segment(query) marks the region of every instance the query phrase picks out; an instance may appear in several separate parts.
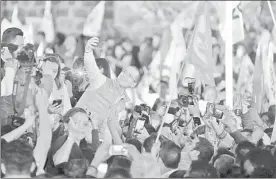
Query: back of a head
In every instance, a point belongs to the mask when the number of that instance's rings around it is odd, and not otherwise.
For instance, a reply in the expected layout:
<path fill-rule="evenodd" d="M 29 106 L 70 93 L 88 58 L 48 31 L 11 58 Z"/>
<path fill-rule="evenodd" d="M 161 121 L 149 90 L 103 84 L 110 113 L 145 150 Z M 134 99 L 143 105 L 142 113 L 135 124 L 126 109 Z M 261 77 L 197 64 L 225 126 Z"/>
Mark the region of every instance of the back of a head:
<path fill-rule="evenodd" d="M 178 168 L 179 163 L 181 158 L 181 148 L 173 142 L 163 142 L 160 149 L 159 155 L 162 160 L 164 164 L 167 168 L 174 169 Z"/>
<path fill-rule="evenodd" d="M 186 177 L 191 178 L 217 178 L 217 176 L 215 168 L 211 165 L 203 161 L 193 161 L 190 167 L 190 169 L 187 174 L 188 176 Z"/>
<path fill-rule="evenodd" d="M 10 28 L 9 28 L 4 31 L 1 39 L 2 43 L 11 43 L 15 40 L 16 36 L 23 36 L 24 34 L 22 30 L 18 28 L 14 27 Z"/>
<path fill-rule="evenodd" d="M 104 178 L 132 178 L 130 173 L 125 170 L 121 168 L 111 168 L 113 169 L 109 169 L 106 174 Z"/>
<path fill-rule="evenodd" d="M 220 148 L 216 151 L 216 155 L 212 158 L 213 163 L 221 156 L 225 154 L 231 156 L 231 157 L 235 157 L 235 153 L 234 155 L 232 152 L 225 148 Z"/>
<path fill-rule="evenodd" d="M 141 153 L 142 151 L 142 144 L 139 140 L 132 138 L 130 140 L 129 138 L 126 142 L 126 143 L 134 145 L 139 152 Z"/>
<path fill-rule="evenodd" d="M 84 159 L 73 159 L 71 160 L 70 160 L 66 169 L 65 170 L 65 174 L 67 177 L 78 178 L 84 178 L 88 169 L 88 162 Z"/>
<path fill-rule="evenodd" d="M 121 168 L 124 169 L 129 172 L 130 171 L 131 161 L 127 158 L 124 156 L 114 156 L 112 159 L 112 161 L 110 165 L 109 164 L 109 169 L 117 168 Z"/>
<path fill-rule="evenodd" d="M 186 171 L 184 170 L 178 170 L 174 172 L 168 177 L 171 178 L 184 178 L 184 176 L 186 173 Z"/>
<path fill-rule="evenodd" d="M 200 137 L 199 138 L 199 142 L 197 142 L 195 147 L 194 150 L 196 150 L 200 152 L 198 156 L 198 159 L 204 161 L 209 162 L 213 156 L 214 154 L 214 147 L 207 139 Z"/>
<path fill-rule="evenodd" d="M 248 141 L 243 141 L 237 145 L 235 152 L 237 157 L 236 158 L 240 160 L 244 160 L 243 159 L 248 152 L 256 148 L 256 146 L 252 143 Z"/>
<path fill-rule="evenodd" d="M 243 168 L 245 172 L 247 169 L 245 165 L 246 160 L 247 161 L 250 162 L 254 169 L 260 168 L 264 168 L 268 170 L 269 170 L 272 174 L 275 169 L 275 161 L 273 156 L 270 151 L 266 150 L 262 150 L 262 149 L 257 148 L 248 152 L 243 161 Z M 247 174 L 248 174 L 250 175 L 251 174 L 247 172 Z"/>
<path fill-rule="evenodd" d="M 1 171 L 7 175 L 16 174 L 30 175 L 31 171 L 31 168 L 34 161 L 33 155 L 33 151 L 32 147 L 28 144 L 20 140 L 15 140 L 11 142 L 6 144 L 2 147 L 1 156 L 3 165 L 4 163 L 5 169 L 7 171 Z"/>
<path fill-rule="evenodd" d="M 273 178 L 273 174 L 270 170 L 263 167 L 260 167 L 256 168 L 250 177 L 253 178 Z"/>

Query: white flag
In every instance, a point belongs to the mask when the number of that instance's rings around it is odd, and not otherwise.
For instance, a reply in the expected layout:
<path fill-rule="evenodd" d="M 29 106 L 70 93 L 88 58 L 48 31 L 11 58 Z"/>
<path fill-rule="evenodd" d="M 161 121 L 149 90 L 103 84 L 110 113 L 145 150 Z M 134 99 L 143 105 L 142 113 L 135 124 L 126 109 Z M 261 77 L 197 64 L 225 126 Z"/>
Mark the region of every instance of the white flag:
<path fill-rule="evenodd" d="M 1 37 L 2 39 L 3 32 L 7 29 L 13 27 L 12 23 L 8 20 L 5 18 L 4 18 L 1 23 Z"/>
<path fill-rule="evenodd" d="M 22 23 L 18 17 L 18 5 L 15 5 L 12 15 L 12 24 L 13 26 L 18 28 L 22 28 L 23 24 Z"/>
<path fill-rule="evenodd" d="M 24 33 L 25 38 L 24 41 L 25 39 L 25 44 L 28 43 L 34 44 L 34 34 L 33 25 L 31 22 L 26 28 L 25 32 Z"/>
<path fill-rule="evenodd" d="M 43 31 L 45 33 L 46 41 L 49 43 L 53 42 L 55 38 L 55 32 L 53 19 L 51 11 L 51 1 L 46 1 L 45 3 L 45 7 L 44 16 L 42 22 L 42 26 L 41 31 Z"/>
<path fill-rule="evenodd" d="M 101 31 L 103 21 L 105 12 L 105 1 L 101 1 L 95 6 L 92 11 L 88 16 L 84 24 L 83 33 L 83 35 L 91 37 L 94 36 L 99 36 Z"/>

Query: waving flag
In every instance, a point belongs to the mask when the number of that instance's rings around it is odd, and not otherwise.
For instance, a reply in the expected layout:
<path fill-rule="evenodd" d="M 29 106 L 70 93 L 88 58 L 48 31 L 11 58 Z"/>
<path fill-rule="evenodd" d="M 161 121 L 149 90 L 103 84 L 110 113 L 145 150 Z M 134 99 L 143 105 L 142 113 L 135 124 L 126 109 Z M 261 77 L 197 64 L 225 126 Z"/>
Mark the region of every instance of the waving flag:
<path fill-rule="evenodd" d="M 260 112 L 261 114 L 263 99 L 263 70 L 262 59 L 263 61 L 261 54 L 261 47 L 259 43 L 256 54 L 256 56 L 254 72 L 253 89 L 253 94 L 252 94 L 255 99 L 255 107 L 259 114 Z"/>
<path fill-rule="evenodd" d="M 103 21 L 105 12 L 105 1 L 101 1 L 95 6 L 92 11 L 88 16 L 84 24 L 83 31 L 83 35 L 91 37 L 94 36 L 99 36 L 101 31 Z"/>
<path fill-rule="evenodd" d="M 18 10 L 19 12 L 18 7 L 18 5 L 16 4 L 13 11 L 12 16 L 12 24 L 13 26 L 18 28 L 22 28 L 23 25 L 18 16 Z"/>
<path fill-rule="evenodd" d="M 41 30 L 45 33 L 46 41 L 49 43 L 53 42 L 55 38 L 55 32 L 54 23 L 51 11 L 51 1 L 45 1 L 45 7 L 44 16 L 42 22 L 42 26 Z"/>
<path fill-rule="evenodd" d="M 3 32 L 7 29 L 13 27 L 12 23 L 8 20 L 5 18 L 4 17 L 1 23 L 1 37 L 2 39 Z"/>
<path fill-rule="evenodd" d="M 26 31 L 24 33 L 25 38 L 24 41 L 25 39 L 25 44 L 28 43 L 34 44 L 34 33 L 33 24 L 31 23 L 26 27 Z"/>
<path fill-rule="evenodd" d="M 170 76 L 169 83 L 170 95 L 171 99 L 177 99 L 177 88 L 178 84 L 177 77 L 179 75 L 181 75 L 181 61 L 182 63 L 184 59 L 186 54 L 186 45 L 182 31 L 182 29 L 178 21 L 176 21 L 171 25 L 172 39 L 170 50 L 172 52 L 169 52 L 167 56 L 166 61 L 170 61 Z M 176 73 L 180 72 L 179 73 L 179 74 Z"/>
<path fill-rule="evenodd" d="M 244 27 L 244 23 L 243 16 L 239 9 L 237 7 L 235 10 L 236 14 L 233 18 L 232 25 L 233 30 L 232 34 L 233 38 L 233 44 L 235 44 L 239 42 L 244 40 L 245 36 Z"/>
<path fill-rule="evenodd" d="M 273 45 L 271 41 L 268 48 L 268 57 L 264 63 L 264 77 L 266 81 L 265 80 L 265 84 L 267 92 L 267 93 L 269 100 L 269 104 L 272 105 L 276 104 L 276 75 L 273 62 Z"/>
<path fill-rule="evenodd" d="M 193 34 L 191 40 L 190 45 L 188 48 L 187 55 L 187 59 L 188 63 L 193 65 L 195 67 L 196 71 L 197 78 L 199 78 L 203 84 L 207 84 L 213 86 L 215 85 L 213 74 L 214 70 L 213 68 L 215 64 L 212 57 L 212 39 L 210 23 L 210 18 L 209 11 L 208 2 L 205 1 L 200 3 L 198 7 L 195 26 Z"/>

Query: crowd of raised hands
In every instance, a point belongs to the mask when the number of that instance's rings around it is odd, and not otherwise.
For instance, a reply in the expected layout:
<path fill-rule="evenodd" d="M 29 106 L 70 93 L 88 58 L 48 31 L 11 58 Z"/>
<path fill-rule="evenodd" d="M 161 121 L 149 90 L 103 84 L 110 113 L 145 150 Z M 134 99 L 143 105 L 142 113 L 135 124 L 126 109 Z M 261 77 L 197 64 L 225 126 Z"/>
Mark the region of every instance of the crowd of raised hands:
<path fill-rule="evenodd" d="M 155 99 L 149 102 L 141 100 L 135 104 L 127 96 L 127 90 L 141 89 L 141 84 L 146 85 L 144 76 L 140 79 L 141 74 L 135 67 L 129 67 L 122 69 L 118 78 L 110 79 L 110 68 L 105 68 L 105 64 L 109 64 L 108 60 L 102 58 L 96 59 L 93 53 L 99 42 L 99 38 L 91 38 L 87 43 L 84 58 L 75 60 L 72 67 L 67 67 L 59 54 L 47 54 L 40 60 L 32 61 L 33 58 L 24 58 L 18 51 L 30 57 L 35 56 L 32 49 L 22 52 L 18 38 L 23 35 L 19 33 L 3 32 L 8 38 L 4 38 L 1 57 L 4 69 L 1 77 L 1 101 L 0 105 L 1 115 L 1 171 L 2 177 L 13 178 L 45 177 L 62 178 L 208 178 L 232 178 L 251 177 L 272 178 L 276 177 L 276 154 L 275 137 L 273 131 L 275 116 L 275 105 L 271 105 L 266 113 L 259 114 L 255 107 L 255 102 L 252 97 L 242 94 L 233 110 L 217 103 L 217 91 L 215 87 L 205 87 L 203 94 L 194 94 L 195 89 L 191 89 L 194 85 L 184 86 L 178 90 L 178 98 L 169 102 L 168 94 L 163 92 L 157 98 L 153 98 L 158 92 L 154 91 L 150 92 L 147 100 Z M 166 88 L 167 83 L 163 81 L 160 88 Z M 12 51 L 11 44 L 19 48 Z M 144 75 L 149 75 L 145 69 Z M 31 68 L 32 73 L 27 70 Z"/>

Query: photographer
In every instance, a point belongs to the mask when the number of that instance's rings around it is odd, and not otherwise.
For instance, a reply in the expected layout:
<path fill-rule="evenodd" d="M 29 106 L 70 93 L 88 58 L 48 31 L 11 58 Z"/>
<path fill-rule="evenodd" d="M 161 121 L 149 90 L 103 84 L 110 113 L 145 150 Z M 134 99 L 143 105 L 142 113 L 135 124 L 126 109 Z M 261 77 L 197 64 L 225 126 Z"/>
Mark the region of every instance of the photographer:
<path fill-rule="evenodd" d="M 134 137 L 138 139 L 140 141 L 144 141 L 147 137 L 153 133 L 157 132 L 151 124 L 150 114 L 151 112 L 151 108 L 145 104 L 140 104 L 142 105 L 137 105 L 135 106 L 132 114 L 129 119 L 125 122 L 124 133 L 125 137 L 126 135 L 126 139 L 129 139 Z"/>
<path fill-rule="evenodd" d="M 24 45 L 23 32 L 21 29 L 15 28 L 7 28 L 3 33 L 1 44 L 1 96 L 6 96 L 11 95 L 12 91 L 13 82 L 17 68 L 18 68 L 18 63 L 16 59 L 16 55 L 22 45 Z"/>

